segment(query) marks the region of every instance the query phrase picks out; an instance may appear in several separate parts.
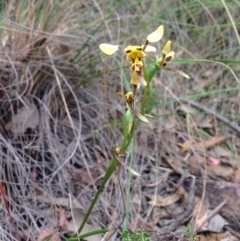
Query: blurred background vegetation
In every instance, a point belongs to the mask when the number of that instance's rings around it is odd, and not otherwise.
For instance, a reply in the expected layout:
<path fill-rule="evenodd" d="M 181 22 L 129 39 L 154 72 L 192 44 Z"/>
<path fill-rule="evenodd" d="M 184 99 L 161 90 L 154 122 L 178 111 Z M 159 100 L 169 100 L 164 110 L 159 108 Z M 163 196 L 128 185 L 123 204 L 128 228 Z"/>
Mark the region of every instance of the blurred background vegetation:
<path fill-rule="evenodd" d="M 239 50 L 240 46 L 240 4 L 238 0 L 150 0 L 125 1 L 75 0 L 2 0 L 0 4 L 0 34 L 1 38 L 0 93 L 0 179 L 5 191 L 11 212 L 22 240 L 41 240 L 44 228 L 49 227 L 58 232 L 63 241 L 73 231 L 59 223 L 60 208 L 64 209 L 69 220 L 75 210 L 69 206 L 69 196 L 79 204 L 75 208 L 82 211 L 87 209 L 100 182 L 111 156 L 111 147 L 121 143 L 121 134 L 125 111 L 124 103 L 115 93 L 116 89 L 129 90 L 129 66 L 121 52 L 110 58 L 101 54 L 98 45 L 104 42 L 123 46 L 144 44 L 146 36 L 162 24 L 165 29 L 163 39 L 156 46 L 161 57 L 161 49 L 168 39 L 172 41 L 172 50 L 176 52 L 173 66 L 189 74 L 189 80 L 173 72 L 159 71 L 152 84 L 152 100 L 150 113 L 156 117 L 152 120 L 152 129 L 144 124 L 136 135 L 134 151 L 134 168 L 142 174 L 142 180 L 133 180 L 132 205 L 130 209 L 129 229 L 135 230 L 149 219 L 152 208 L 145 202 L 137 207 L 137 200 L 146 189 L 145 183 L 154 182 L 162 173 L 158 166 L 169 167 L 163 160 L 163 155 L 181 160 L 184 156 L 181 150 L 181 144 L 190 139 L 204 139 L 218 135 L 224 135 L 228 140 L 224 146 L 235 159 L 239 154 L 239 132 L 232 129 L 213 115 L 206 115 L 200 106 L 203 106 L 238 126 L 240 122 Z M 113 228 L 123 219 L 124 209 L 119 188 L 114 178 L 106 187 L 94 212 L 92 223 L 97 226 Z M 2 199 L 1 201 L 0 240 L 15 240 L 16 235 Z M 128 173 L 125 169 L 120 174 L 121 185 L 125 191 Z M 150 67 L 156 56 L 151 56 L 146 60 Z M 190 105 L 188 99 L 198 104 L 200 108 Z M 65 199 L 65 204 L 58 202 L 61 198 Z M 111 240 L 119 237 L 117 231 Z M 155 225 L 163 228 L 164 224 L 155 223 Z M 186 160 L 184 168 L 188 165 Z"/>

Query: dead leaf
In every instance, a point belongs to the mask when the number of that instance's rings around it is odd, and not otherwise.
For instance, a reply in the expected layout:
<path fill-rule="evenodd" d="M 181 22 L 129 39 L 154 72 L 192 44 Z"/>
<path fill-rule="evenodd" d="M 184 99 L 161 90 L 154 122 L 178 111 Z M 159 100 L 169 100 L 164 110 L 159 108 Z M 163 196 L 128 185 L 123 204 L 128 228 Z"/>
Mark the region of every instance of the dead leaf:
<path fill-rule="evenodd" d="M 53 235 L 50 240 L 53 241 L 61 241 L 61 240 L 59 236 L 56 231 L 56 230 L 48 228 L 45 228 L 41 233 L 38 238 L 37 241 L 43 241 L 50 237 L 52 235 Z"/>
<path fill-rule="evenodd" d="M 163 178 L 159 178 L 158 180 L 152 183 L 147 184 L 146 182 L 145 186 L 150 187 L 155 187 L 159 185 L 163 182 Z"/>
<path fill-rule="evenodd" d="M 69 225 L 69 221 L 67 219 L 65 210 L 61 208 L 56 208 L 56 210 L 59 214 L 59 227 L 63 228 L 64 229 Z"/>
<path fill-rule="evenodd" d="M 195 221 L 196 227 L 200 227 L 202 231 L 203 230 L 207 228 L 208 222 L 204 222 L 204 219 L 205 221 L 208 215 L 204 205 L 201 200 L 202 199 L 196 198 L 195 199 L 196 205 L 193 212 L 193 218 L 195 218 Z"/>
<path fill-rule="evenodd" d="M 225 148 L 224 148 L 220 146 L 216 146 L 210 151 L 210 155 L 213 156 L 217 157 L 220 161 L 220 162 L 225 164 L 230 165 L 235 169 L 237 165 L 237 160 L 233 157 L 235 157 L 235 155 Z"/>
<path fill-rule="evenodd" d="M 65 230 L 75 233 L 77 233 L 77 231 L 79 228 L 84 218 L 85 214 L 79 209 L 73 209 L 72 212 L 74 217 L 72 219 L 69 223 Z M 84 234 L 101 228 L 98 227 L 94 227 L 87 224 L 86 224 L 83 229 L 81 233 L 82 234 Z M 89 236 L 91 237 L 84 238 L 84 240 L 91 241 L 98 241 L 102 239 L 102 235 L 98 234 L 97 235 Z"/>
<path fill-rule="evenodd" d="M 198 235 L 198 239 L 196 240 L 203 241 L 222 241 L 224 237 L 225 238 L 227 235 L 227 233 L 212 233 L 208 231 L 204 231 L 206 232 L 201 233 Z"/>
<path fill-rule="evenodd" d="M 8 42 L 9 38 L 9 36 L 10 35 L 6 34 L 5 35 L 1 37 L 2 48 L 3 47 L 4 48 Z"/>
<path fill-rule="evenodd" d="M 198 148 L 208 148 L 213 146 L 227 139 L 226 138 L 225 136 L 217 136 L 219 137 L 214 137 L 208 140 L 199 142 L 194 144 L 193 143 L 193 147 Z"/>
<path fill-rule="evenodd" d="M 36 128 L 39 123 L 39 113 L 36 106 L 31 104 L 26 106 L 26 105 L 19 109 L 17 114 L 12 116 L 12 120 L 6 124 L 5 128 L 8 130 L 10 130 L 15 134 L 24 134 L 28 127 L 29 128 L 33 129 Z"/>
<path fill-rule="evenodd" d="M 213 137 L 207 140 L 203 140 L 199 142 L 195 143 L 194 142 L 193 140 L 187 140 L 183 143 L 182 148 L 182 152 L 185 152 L 189 150 L 190 148 L 191 147 L 196 149 L 200 149 L 207 148 L 211 147 L 227 139 L 225 136 L 215 136 L 217 137 Z"/>
<path fill-rule="evenodd" d="M 150 223 L 152 227 L 155 227 L 158 222 L 160 219 L 162 215 L 161 216 L 162 212 L 162 208 L 157 207 L 153 207 L 152 214 L 152 219 Z"/>
<path fill-rule="evenodd" d="M 181 166 L 179 161 L 178 160 L 174 161 L 165 155 L 163 153 L 163 155 L 167 162 L 176 173 L 183 174 L 184 172 Z"/>
<path fill-rule="evenodd" d="M 68 52 L 70 51 L 68 46 L 64 44 L 60 44 L 61 53 L 64 54 L 70 53 Z"/>
<path fill-rule="evenodd" d="M 188 159 L 188 163 L 187 163 L 191 172 L 191 173 L 195 174 L 200 173 L 201 165 L 205 165 L 206 161 L 206 158 L 199 156 L 191 155 Z"/>
<path fill-rule="evenodd" d="M 181 153 L 182 152 L 183 153 L 189 150 L 193 142 L 192 140 L 186 140 L 182 145 Z"/>
<path fill-rule="evenodd" d="M 173 194 L 169 196 L 164 198 L 160 196 L 151 195 L 145 194 L 147 196 L 151 198 L 152 200 L 148 202 L 151 205 L 158 207 L 164 207 L 174 203 L 179 200 L 184 193 L 184 191 L 182 187 L 179 187 L 176 193 L 173 193 Z"/>
<path fill-rule="evenodd" d="M 204 128 L 212 128 L 214 127 L 213 123 L 214 124 L 212 117 L 208 116 L 203 118 L 202 118 L 196 121 L 195 122 L 197 126 L 197 127 Z"/>
<path fill-rule="evenodd" d="M 208 168 L 208 172 L 210 172 L 217 176 L 225 178 L 228 178 L 232 176 L 234 171 L 232 167 L 231 166 L 221 165 L 216 166 L 214 165 L 208 165 L 207 170 Z"/>
<path fill-rule="evenodd" d="M 191 105 L 181 104 L 177 109 L 177 111 L 181 111 L 187 114 L 192 114 L 190 115 L 196 114 L 196 109 L 190 106 Z"/>
<path fill-rule="evenodd" d="M 240 165 L 235 172 L 235 176 L 234 174 L 235 178 L 234 176 L 235 183 L 236 182 L 240 183 Z"/>
<path fill-rule="evenodd" d="M 216 156 L 216 154 L 220 157 L 231 157 L 233 156 L 231 152 L 225 148 L 224 148 L 220 146 L 215 146 L 212 151 Z"/>

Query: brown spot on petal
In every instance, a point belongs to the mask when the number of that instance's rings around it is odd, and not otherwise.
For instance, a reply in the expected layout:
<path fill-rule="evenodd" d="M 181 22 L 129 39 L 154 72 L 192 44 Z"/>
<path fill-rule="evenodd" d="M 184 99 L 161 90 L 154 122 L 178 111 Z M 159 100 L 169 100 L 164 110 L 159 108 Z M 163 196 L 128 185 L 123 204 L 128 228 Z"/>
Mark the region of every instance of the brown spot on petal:
<path fill-rule="evenodd" d="M 137 50 L 142 51 L 142 48 L 137 48 Z"/>
<path fill-rule="evenodd" d="M 172 60 L 172 56 L 170 56 L 166 58 L 165 59 L 166 62 L 170 62 Z"/>
<path fill-rule="evenodd" d="M 162 66 L 165 67 L 166 65 L 166 63 L 163 63 Z"/>
<path fill-rule="evenodd" d="M 128 53 L 127 54 L 132 52 L 130 51 L 132 50 L 128 50 L 124 53 Z"/>

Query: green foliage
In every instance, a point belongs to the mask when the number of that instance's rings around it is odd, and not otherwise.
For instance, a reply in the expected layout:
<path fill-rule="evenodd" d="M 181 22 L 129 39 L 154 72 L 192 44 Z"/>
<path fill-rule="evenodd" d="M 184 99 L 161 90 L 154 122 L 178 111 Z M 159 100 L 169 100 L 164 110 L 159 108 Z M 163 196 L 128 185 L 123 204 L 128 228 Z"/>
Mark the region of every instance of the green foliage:
<path fill-rule="evenodd" d="M 122 241 L 150 241 L 150 235 L 144 231 L 141 230 L 136 232 L 137 233 L 129 233 L 126 229 L 124 232 L 123 230 L 122 237 Z"/>
<path fill-rule="evenodd" d="M 191 241 L 196 241 L 198 237 L 197 233 L 195 232 L 194 227 L 192 223 L 193 222 L 189 222 L 187 226 L 185 227 L 183 232 L 183 236 L 187 238 Z"/>

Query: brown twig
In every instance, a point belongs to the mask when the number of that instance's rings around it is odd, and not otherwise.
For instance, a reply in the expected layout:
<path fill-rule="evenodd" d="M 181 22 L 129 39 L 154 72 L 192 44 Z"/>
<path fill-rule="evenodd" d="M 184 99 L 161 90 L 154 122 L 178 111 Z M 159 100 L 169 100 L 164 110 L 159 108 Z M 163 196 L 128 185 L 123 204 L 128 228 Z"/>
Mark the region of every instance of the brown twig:
<path fill-rule="evenodd" d="M 199 231 L 204 224 L 208 221 L 212 219 L 219 211 L 227 202 L 225 199 L 224 201 L 219 204 L 207 217 L 203 219 L 201 223 L 197 226 L 195 231 Z"/>
<path fill-rule="evenodd" d="M 232 235 L 236 237 L 240 240 L 240 233 L 235 231 L 230 227 L 229 226 L 225 226 L 225 227 Z"/>
<path fill-rule="evenodd" d="M 240 125 L 239 127 L 236 123 L 232 122 L 227 118 L 221 115 L 198 103 L 187 99 L 182 98 L 179 100 L 183 103 L 190 105 L 190 106 L 206 113 L 206 114 L 214 116 L 216 119 L 222 122 L 228 126 L 233 130 L 236 131 L 240 136 Z"/>

